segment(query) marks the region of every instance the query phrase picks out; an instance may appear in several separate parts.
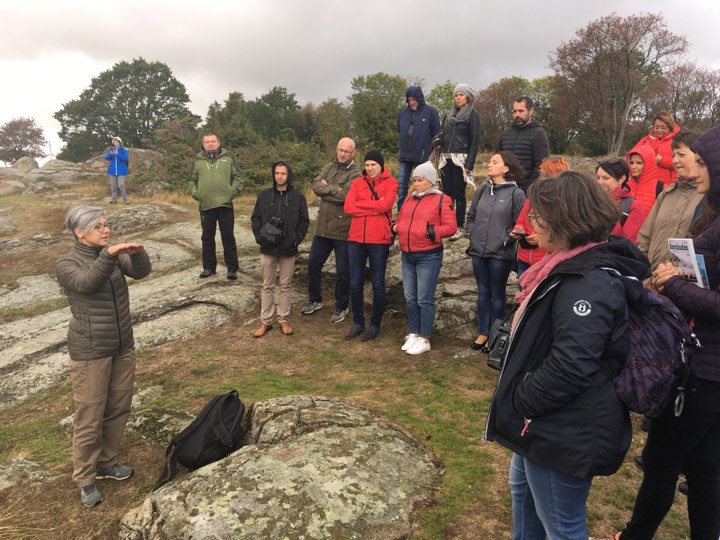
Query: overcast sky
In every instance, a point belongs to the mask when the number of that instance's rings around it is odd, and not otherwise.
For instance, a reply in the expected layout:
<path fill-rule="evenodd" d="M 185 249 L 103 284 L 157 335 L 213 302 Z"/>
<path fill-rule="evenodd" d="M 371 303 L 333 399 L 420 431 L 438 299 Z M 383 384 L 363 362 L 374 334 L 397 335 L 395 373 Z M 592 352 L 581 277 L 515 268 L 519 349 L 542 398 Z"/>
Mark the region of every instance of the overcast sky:
<path fill-rule="evenodd" d="M 51 116 L 90 85 L 91 79 L 117 62 L 141 57 L 166 63 L 189 92 L 191 110 L 204 117 L 211 102 L 222 102 L 231 91 L 239 91 L 252 100 L 276 86 L 286 87 L 302 106 L 309 101 L 317 105 L 331 96 L 346 102 L 352 77 L 382 72 L 423 80 L 425 92 L 443 81 L 467 82 L 479 90 L 504 77 L 516 75 L 531 79 L 552 73 L 548 58 L 561 42 L 572 39 L 577 29 L 614 11 L 623 16 L 638 13 L 663 13 L 670 31 L 686 36 L 690 43 L 688 60 L 720 70 L 720 41 L 715 27 L 720 17 L 720 3 L 715 0 L 606 0 L 598 2 L 547 0 L 461 1 L 451 0 L 364 0 L 357 2 L 314 0 L 211 0 L 207 1 L 165 0 L 88 1 L 76 0 L 0 0 L 0 93 L 0 124 L 19 116 L 34 117 L 43 128 L 55 154 L 60 150 L 59 125 Z"/>

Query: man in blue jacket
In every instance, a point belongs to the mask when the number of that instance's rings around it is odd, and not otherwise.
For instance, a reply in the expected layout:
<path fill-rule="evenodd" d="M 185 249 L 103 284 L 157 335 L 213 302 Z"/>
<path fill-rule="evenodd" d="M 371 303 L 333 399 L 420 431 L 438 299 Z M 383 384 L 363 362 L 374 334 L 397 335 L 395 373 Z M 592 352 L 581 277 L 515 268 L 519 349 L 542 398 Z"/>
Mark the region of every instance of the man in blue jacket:
<path fill-rule="evenodd" d="M 107 172 L 110 178 L 112 198 L 111 199 L 111 204 L 117 204 L 117 193 L 119 188 L 122 198 L 125 204 L 130 204 L 126 194 L 125 179 L 128 173 L 128 152 L 122 145 L 122 140 L 117 136 L 112 139 L 113 147 L 109 149 L 105 155 L 105 160 L 110 161 Z"/>
<path fill-rule="evenodd" d="M 410 175 L 415 167 L 427 161 L 432 150 L 432 141 L 440 129 L 440 121 L 438 111 L 425 103 L 424 95 L 420 86 L 408 86 L 406 93 L 406 100 L 407 106 L 401 110 L 398 116 L 397 124 L 400 140 L 399 149 L 398 198 L 397 207 L 399 211 L 407 195 Z"/>

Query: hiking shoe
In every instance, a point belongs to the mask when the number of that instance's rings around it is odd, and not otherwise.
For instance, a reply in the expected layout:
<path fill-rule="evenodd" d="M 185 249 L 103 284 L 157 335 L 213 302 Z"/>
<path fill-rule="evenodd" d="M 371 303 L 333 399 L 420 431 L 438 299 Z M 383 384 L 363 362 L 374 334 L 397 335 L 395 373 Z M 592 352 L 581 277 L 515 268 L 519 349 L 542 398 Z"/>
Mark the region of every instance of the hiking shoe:
<path fill-rule="evenodd" d="M 81 495 L 81 503 L 86 507 L 90 508 L 95 506 L 99 504 L 103 501 L 103 497 L 101 492 L 97 488 L 95 484 L 91 484 L 91 485 L 80 487 Z"/>
<path fill-rule="evenodd" d="M 455 234 L 452 235 L 449 239 L 449 240 L 454 242 L 462 238 L 464 233 L 463 229 L 462 228 L 458 228 Z"/>
<path fill-rule="evenodd" d="M 199 274 L 199 278 L 204 279 L 216 274 L 216 272 L 212 270 L 206 269 L 205 269 Z"/>
<path fill-rule="evenodd" d="M 116 463 L 109 467 L 97 467 L 96 472 L 96 479 L 104 479 L 125 480 L 131 477 L 134 472 L 132 468 L 126 465 Z"/>
<path fill-rule="evenodd" d="M 349 310 L 350 309 L 346 308 L 335 312 L 330 319 L 331 323 L 339 323 L 344 321 L 349 312 Z"/>
<path fill-rule="evenodd" d="M 357 337 L 362 334 L 365 330 L 365 327 L 361 325 L 355 324 L 354 324 L 350 330 L 346 333 L 345 338 L 346 340 L 353 339 Z"/>
<path fill-rule="evenodd" d="M 321 302 L 309 302 L 306 306 L 301 309 L 302 313 L 306 315 L 310 315 L 319 310 L 322 309 L 323 305 Z"/>
<path fill-rule="evenodd" d="M 227 272 L 227 279 L 230 280 L 237 280 L 237 272 L 233 270 Z"/>
<path fill-rule="evenodd" d="M 361 338 L 361 341 L 367 341 L 372 340 L 376 338 L 379 332 L 379 328 L 375 326 L 371 325 L 367 329 Z"/>
<path fill-rule="evenodd" d="M 643 460 L 641 455 L 638 455 L 633 458 L 634 463 L 642 470 L 644 470 L 644 465 Z"/>

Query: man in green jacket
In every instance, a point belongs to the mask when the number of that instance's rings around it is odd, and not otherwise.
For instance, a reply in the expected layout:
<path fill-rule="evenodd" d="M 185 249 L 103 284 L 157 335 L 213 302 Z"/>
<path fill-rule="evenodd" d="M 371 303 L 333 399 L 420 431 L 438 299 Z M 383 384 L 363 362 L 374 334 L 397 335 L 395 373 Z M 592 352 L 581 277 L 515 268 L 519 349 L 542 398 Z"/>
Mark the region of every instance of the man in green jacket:
<path fill-rule="evenodd" d="M 203 270 L 198 277 L 205 278 L 215 275 L 217 263 L 215 244 L 216 225 L 219 225 L 228 280 L 236 280 L 239 266 L 234 230 L 234 214 L 232 200 L 240 193 L 240 173 L 235 158 L 220 146 L 220 139 L 216 133 L 208 132 L 203 137 L 202 142 L 203 148 L 194 159 L 188 178 L 191 195 L 199 204 L 202 233 L 202 254 Z"/>

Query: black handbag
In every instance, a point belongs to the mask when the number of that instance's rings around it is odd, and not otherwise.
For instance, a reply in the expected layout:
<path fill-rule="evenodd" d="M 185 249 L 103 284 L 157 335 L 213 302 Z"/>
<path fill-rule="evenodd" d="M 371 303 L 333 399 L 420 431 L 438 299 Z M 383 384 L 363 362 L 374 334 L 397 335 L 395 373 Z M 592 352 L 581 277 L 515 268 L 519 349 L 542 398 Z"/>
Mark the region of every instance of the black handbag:
<path fill-rule="evenodd" d="M 489 350 L 487 364 L 490 368 L 501 370 L 508 352 L 513 319 L 518 306 L 516 306 L 508 313 L 504 319 L 496 319 L 491 326 L 486 346 Z"/>

